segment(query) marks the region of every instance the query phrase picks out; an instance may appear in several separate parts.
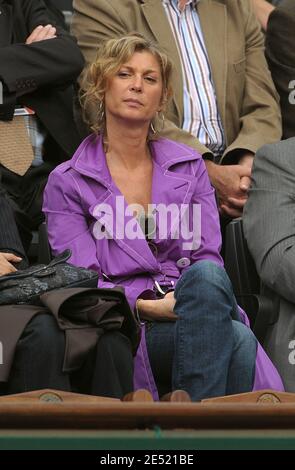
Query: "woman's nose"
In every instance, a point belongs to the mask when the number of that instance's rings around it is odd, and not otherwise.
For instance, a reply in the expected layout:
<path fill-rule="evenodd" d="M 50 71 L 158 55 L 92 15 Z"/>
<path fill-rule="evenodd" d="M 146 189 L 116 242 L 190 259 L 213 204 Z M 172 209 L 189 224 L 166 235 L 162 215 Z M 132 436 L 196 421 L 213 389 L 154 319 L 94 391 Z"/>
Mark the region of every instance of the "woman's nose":
<path fill-rule="evenodd" d="M 134 79 L 131 84 L 131 90 L 134 91 L 138 92 L 142 91 L 142 78 L 140 77 L 134 77 Z"/>

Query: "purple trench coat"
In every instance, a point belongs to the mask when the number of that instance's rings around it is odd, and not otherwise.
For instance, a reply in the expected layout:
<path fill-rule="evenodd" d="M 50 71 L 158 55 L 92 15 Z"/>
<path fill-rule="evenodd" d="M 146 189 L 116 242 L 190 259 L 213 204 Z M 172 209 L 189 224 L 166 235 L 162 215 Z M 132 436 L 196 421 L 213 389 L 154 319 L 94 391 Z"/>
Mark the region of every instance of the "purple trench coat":
<path fill-rule="evenodd" d="M 99 287 L 123 286 L 132 310 L 138 297 L 155 299 L 154 282 L 175 284 L 183 271 L 191 264 L 206 259 L 223 266 L 222 258 L 219 253 L 221 241 L 218 213 L 213 189 L 210 184 L 204 163 L 200 155 L 188 146 L 165 139 L 160 139 L 149 143 L 153 159 L 152 198 L 153 209 L 157 227 L 154 240 L 155 250 L 152 252 L 137 221 L 129 211 L 126 202 L 112 179 L 107 165 L 101 137 L 92 135 L 84 140 L 70 161 L 62 163 L 50 175 L 45 192 L 43 209 L 47 217 L 49 238 L 54 253 L 56 254 L 69 247 L 72 251 L 71 263 L 98 271 L 100 275 Z M 273 364 L 259 344 L 257 352 L 255 380 L 253 390 L 268 388 L 283 390 L 282 382 Z M 135 389 L 147 387 L 157 399 L 157 392 L 147 355 L 144 333 L 142 337 L 135 361 Z M 172 217 L 164 213 L 168 205 L 171 210 Z M 241 311 L 245 323 L 249 324 L 245 313 Z"/>

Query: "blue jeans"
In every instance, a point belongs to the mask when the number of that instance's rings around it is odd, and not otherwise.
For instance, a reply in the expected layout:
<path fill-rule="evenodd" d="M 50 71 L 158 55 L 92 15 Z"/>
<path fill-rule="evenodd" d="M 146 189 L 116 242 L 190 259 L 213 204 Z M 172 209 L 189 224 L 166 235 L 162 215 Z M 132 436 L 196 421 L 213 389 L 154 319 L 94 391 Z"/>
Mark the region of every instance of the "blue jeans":
<path fill-rule="evenodd" d="M 200 261 L 191 266 L 181 277 L 176 286 L 175 292 L 176 304 L 174 310 L 178 317 L 177 322 L 154 322 L 147 330 L 146 336 L 148 352 L 152 368 L 160 394 L 170 390 L 181 389 L 186 390 L 194 401 L 216 396 L 221 396 L 251 391 L 254 381 L 257 341 L 251 330 L 241 323 L 235 298 L 232 291 L 231 283 L 224 269 L 209 261 Z"/>

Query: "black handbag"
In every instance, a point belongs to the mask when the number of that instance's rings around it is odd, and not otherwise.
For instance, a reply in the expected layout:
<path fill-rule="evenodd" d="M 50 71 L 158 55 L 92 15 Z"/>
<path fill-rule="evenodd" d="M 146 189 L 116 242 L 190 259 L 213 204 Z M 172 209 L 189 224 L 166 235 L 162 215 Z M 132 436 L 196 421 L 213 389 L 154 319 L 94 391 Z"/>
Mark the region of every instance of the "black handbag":
<path fill-rule="evenodd" d="M 98 279 L 98 273 L 92 270 L 78 267 L 66 262 L 71 257 L 71 250 L 66 250 L 51 261 L 48 265 L 42 264 L 33 266 L 26 269 L 5 275 L 0 277 L 0 305 L 19 304 L 29 304 L 40 305 L 40 295 L 51 290 L 62 288 L 79 287 L 87 287 L 93 288 L 97 287 Z"/>

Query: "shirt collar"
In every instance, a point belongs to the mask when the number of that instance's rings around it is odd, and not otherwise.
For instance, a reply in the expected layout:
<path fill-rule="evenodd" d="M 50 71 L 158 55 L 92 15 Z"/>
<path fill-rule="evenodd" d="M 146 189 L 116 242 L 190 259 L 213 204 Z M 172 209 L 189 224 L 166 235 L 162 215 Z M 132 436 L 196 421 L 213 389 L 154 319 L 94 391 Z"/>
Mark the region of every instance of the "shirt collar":
<path fill-rule="evenodd" d="M 175 4 L 178 6 L 178 4 L 179 0 L 162 0 L 163 3 L 166 4 L 174 3 Z M 201 1 L 199 0 L 188 0 L 187 5 L 188 5 L 192 4 L 191 5 L 195 6 Z"/>

